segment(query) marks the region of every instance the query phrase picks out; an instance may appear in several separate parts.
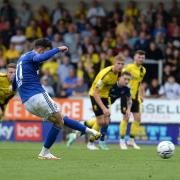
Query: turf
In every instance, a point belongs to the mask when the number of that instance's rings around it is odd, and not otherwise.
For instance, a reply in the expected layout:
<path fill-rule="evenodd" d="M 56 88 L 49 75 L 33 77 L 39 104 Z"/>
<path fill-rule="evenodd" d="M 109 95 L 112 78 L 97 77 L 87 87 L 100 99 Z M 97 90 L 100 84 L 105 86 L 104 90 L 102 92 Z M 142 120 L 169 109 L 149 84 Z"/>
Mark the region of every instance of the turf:
<path fill-rule="evenodd" d="M 164 160 L 157 156 L 155 146 L 142 146 L 142 150 L 136 150 L 130 149 L 126 151 L 120 151 L 117 145 L 111 145 L 109 151 L 88 151 L 85 145 L 77 144 L 68 150 L 64 144 L 57 144 L 53 147 L 52 152 L 57 155 L 60 155 L 62 159 L 58 161 L 38 160 L 37 158 L 37 154 L 41 148 L 41 144 L 37 143 L 8 143 L 0 142 L 0 180 L 70 180 L 95 180 L 93 179 L 102 180 L 150 180 L 148 179 L 157 180 L 176 180 L 180 179 L 180 175 L 179 171 L 180 167 L 180 147 L 176 147 L 176 153 L 172 158 Z"/>

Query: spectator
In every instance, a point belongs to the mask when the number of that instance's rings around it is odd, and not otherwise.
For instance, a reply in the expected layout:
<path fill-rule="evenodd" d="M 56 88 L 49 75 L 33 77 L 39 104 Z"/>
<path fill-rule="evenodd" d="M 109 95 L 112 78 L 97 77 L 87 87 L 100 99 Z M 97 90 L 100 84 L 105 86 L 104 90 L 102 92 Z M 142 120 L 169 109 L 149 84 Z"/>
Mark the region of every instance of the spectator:
<path fill-rule="evenodd" d="M 39 27 L 34 19 L 31 19 L 29 25 L 27 26 L 25 34 L 26 34 L 26 38 L 30 40 L 33 40 L 37 38 L 42 38 L 43 36 L 43 34 L 41 28 Z"/>
<path fill-rule="evenodd" d="M 19 51 L 17 51 L 14 44 L 12 42 L 9 46 L 9 49 L 6 51 L 5 56 L 5 57 L 7 64 L 10 63 L 16 63 L 18 59 L 20 56 L 20 55 Z"/>
<path fill-rule="evenodd" d="M 77 76 L 76 76 L 74 68 L 72 68 L 69 70 L 69 74 L 68 77 L 66 77 L 63 83 L 63 87 L 65 90 L 66 94 L 68 97 L 73 95 L 73 90 L 76 88 L 77 84 Z"/>
<path fill-rule="evenodd" d="M 171 38 L 174 31 L 175 28 L 179 28 L 178 21 L 178 17 L 177 16 L 173 16 L 171 21 L 172 22 L 168 23 L 168 28 L 167 26 L 168 30 L 168 34 Z"/>
<path fill-rule="evenodd" d="M 21 22 L 21 18 L 20 17 L 16 17 L 15 20 L 13 28 L 13 32 L 16 33 L 17 29 L 25 30 L 23 29 L 25 28 L 21 25 L 22 23 Z"/>
<path fill-rule="evenodd" d="M 6 71 L 6 61 L 4 56 L 4 52 L 2 48 L 0 48 L 0 73 L 5 73 Z"/>
<path fill-rule="evenodd" d="M 178 8 L 178 4 L 177 0 L 171 0 L 172 4 L 171 2 L 171 7 L 169 13 L 171 17 L 174 16 L 179 16 L 179 13 L 180 9 Z"/>
<path fill-rule="evenodd" d="M 108 66 L 112 65 L 109 59 L 108 58 L 107 54 L 105 52 L 101 52 L 100 55 L 100 66 L 99 71 L 103 69 Z"/>
<path fill-rule="evenodd" d="M 155 26 L 155 27 L 152 33 L 153 37 L 157 37 L 156 36 L 159 32 L 163 34 L 164 38 L 166 36 L 167 32 L 167 30 L 164 25 L 162 19 L 161 21 L 160 19 L 156 21 Z"/>
<path fill-rule="evenodd" d="M 24 45 L 26 41 L 26 38 L 22 29 L 17 29 L 16 32 L 16 34 L 10 38 L 12 39 L 9 41 L 15 45 L 15 49 L 21 53 L 23 52 Z"/>
<path fill-rule="evenodd" d="M 122 21 L 123 11 L 121 8 L 121 5 L 119 1 L 115 1 L 113 4 L 113 10 L 111 11 L 110 12 L 108 16 L 108 18 L 110 18 L 112 22 L 113 18 L 117 19 L 115 17 L 115 15 L 120 23 L 121 19 Z"/>
<path fill-rule="evenodd" d="M 10 39 L 13 34 L 14 34 L 13 29 L 11 26 L 10 21 L 6 21 L 5 23 L 6 29 L 4 29 L 1 33 L 2 38 L 3 36 L 3 44 L 7 47 L 9 47 Z"/>
<path fill-rule="evenodd" d="M 163 83 L 165 83 L 170 76 L 173 76 L 172 69 L 171 71 L 171 66 L 168 64 L 167 63 L 163 69 Z"/>
<path fill-rule="evenodd" d="M 141 49 L 142 50 L 147 51 L 148 49 L 149 43 L 146 37 L 146 33 L 142 31 L 141 33 L 140 31 L 139 39 L 136 41 L 135 46 L 135 50 Z"/>
<path fill-rule="evenodd" d="M 162 33 L 160 32 L 158 33 L 157 33 L 155 38 L 155 42 L 158 48 L 163 52 L 164 52 L 165 48 L 165 39 Z"/>
<path fill-rule="evenodd" d="M 56 25 L 59 20 L 63 18 L 63 14 L 64 10 L 63 4 L 61 2 L 57 2 L 56 5 L 55 9 L 53 11 L 51 17 L 52 15 L 52 25 Z"/>
<path fill-rule="evenodd" d="M 63 35 L 67 32 L 67 30 L 66 25 L 64 20 L 60 19 L 59 19 L 54 27 L 54 31 L 55 33 L 59 33 Z"/>
<path fill-rule="evenodd" d="M 73 91 L 73 96 L 78 97 L 88 96 L 88 88 L 87 84 L 84 83 L 84 79 L 83 78 L 79 78 L 78 80 L 77 78 L 77 84 Z"/>
<path fill-rule="evenodd" d="M 86 21 L 87 23 L 86 16 L 83 14 L 81 14 L 78 20 L 76 26 L 77 24 L 77 30 L 80 34 L 81 32 L 86 30 Z"/>
<path fill-rule="evenodd" d="M 136 30 L 133 30 L 132 35 L 133 36 L 128 39 L 128 43 L 133 50 L 135 46 L 135 45 L 139 38 L 138 39 L 138 34 Z"/>
<path fill-rule="evenodd" d="M 80 58 L 78 57 L 77 56 L 77 48 L 79 40 L 79 37 L 76 30 L 76 26 L 73 24 L 69 24 L 68 27 L 68 31 L 69 32 L 65 33 L 64 37 L 64 41 L 67 46 L 69 46 L 69 51 L 71 55 L 71 61 L 75 63 Z"/>
<path fill-rule="evenodd" d="M 159 2 L 156 10 L 153 14 L 153 18 L 152 16 L 153 22 L 157 22 L 155 21 L 160 18 L 164 21 L 161 23 L 165 23 L 166 25 L 166 23 L 169 18 L 167 11 L 164 9 L 164 3 L 163 2 Z"/>
<path fill-rule="evenodd" d="M 21 4 L 20 10 L 18 12 L 18 16 L 21 20 L 21 24 L 25 29 L 26 25 L 27 27 L 30 20 L 31 19 L 33 14 L 32 13 L 31 8 L 30 10 L 30 5 L 25 1 L 24 0 Z"/>
<path fill-rule="evenodd" d="M 51 97 L 55 97 L 55 93 L 53 88 L 51 88 L 53 87 L 49 85 L 48 81 L 48 77 L 47 76 L 43 76 L 41 79 L 41 82 L 42 86 L 49 95 Z"/>
<path fill-rule="evenodd" d="M 44 36 L 46 33 L 46 31 L 48 27 L 50 24 L 50 17 L 48 13 L 48 10 L 46 6 L 43 5 L 39 7 L 37 11 L 37 15 L 35 17 L 36 22 L 37 20 L 37 24 L 41 29 Z"/>
<path fill-rule="evenodd" d="M 61 83 L 64 82 L 67 77 L 68 77 L 70 69 L 72 69 L 73 66 L 70 64 L 70 60 L 68 56 L 64 56 L 63 59 L 63 63 L 59 65 L 58 70 L 57 68 L 57 72 L 59 79 L 59 80 Z"/>
<path fill-rule="evenodd" d="M 163 54 L 160 48 L 158 48 L 155 42 L 151 42 L 149 47 L 149 51 L 148 49 L 146 57 L 149 59 L 158 60 L 162 60 L 164 58 L 163 55 Z"/>
<path fill-rule="evenodd" d="M 50 26 L 49 26 L 46 31 L 46 38 L 47 38 L 52 41 L 53 39 L 53 28 Z"/>
<path fill-rule="evenodd" d="M 52 58 L 47 61 L 43 63 L 41 70 L 43 73 L 48 69 L 48 70 L 50 74 L 53 78 L 56 83 L 58 80 L 58 78 L 56 74 L 58 69 L 59 65 L 56 58 L 54 57 Z"/>
<path fill-rule="evenodd" d="M 139 15 L 139 11 L 136 5 L 136 2 L 134 1 L 129 1 L 128 4 L 127 8 L 125 10 L 125 14 L 130 17 L 132 16 L 133 17 L 138 17 Z"/>
<path fill-rule="evenodd" d="M 11 4 L 9 0 L 3 0 L 3 5 L 0 10 L 0 16 L 4 17 L 4 19 L 8 21 L 13 25 L 15 17 L 16 17 L 16 10 L 15 10 L 13 6 L 12 8 L 12 2 Z"/>
<path fill-rule="evenodd" d="M 147 98 L 159 98 L 163 95 L 162 92 L 163 94 L 163 89 L 159 84 L 157 79 L 152 79 L 151 83 L 149 87 L 146 91 L 145 94 Z"/>
<path fill-rule="evenodd" d="M 58 47 L 64 45 L 63 36 L 61 34 L 57 33 L 56 32 L 53 36 L 52 46 L 54 47 Z"/>
<path fill-rule="evenodd" d="M 128 16 L 124 15 L 123 17 L 123 21 L 117 25 L 116 30 L 117 31 L 115 31 L 117 36 L 124 36 L 124 34 L 128 34 L 128 36 L 131 36 L 133 31 L 134 27 L 131 21 L 130 22 L 130 18 Z"/>
<path fill-rule="evenodd" d="M 123 52 L 123 54 L 125 58 L 125 65 L 127 65 L 133 63 L 133 60 L 131 56 L 130 55 L 130 50 L 129 49 L 125 49 Z"/>
<path fill-rule="evenodd" d="M 76 19 L 81 19 L 82 15 L 84 17 L 86 17 L 87 13 L 87 7 L 85 6 L 87 6 L 85 2 L 81 0 L 79 3 L 78 7 L 75 11 L 75 15 Z"/>
<path fill-rule="evenodd" d="M 164 94 L 165 98 L 171 100 L 175 100 L 180 98 L 180 85 L 176 82 L 174 77 L 172 76 L 168 77 L 168 79 L 166 83 L 165 81 L 164 88 Z"/>
<path fill-rule="evenodd" d="M 97 22 L 97 17 L 103 17 L 105 16 L 105 12 L 102 6 L 100 6 L 99 2 L 97 0 L 93 0 L 92 3 L 92 5 L 89 9 L 87 14 L 87 18 L 89 19 L 93 26 L 95 26 Z"/>
<path fill-rule="evenodd" d="M 144 10 L 141 11 L 141 14 L 145 15 L 146 19 L 147 22 L 151 24 L 152 23 L 152 19 L 154 12 L 154 5 L 152 1 L 148 1 L 150 2 L 147 2 L 147 7 L 142 9 Z"/>

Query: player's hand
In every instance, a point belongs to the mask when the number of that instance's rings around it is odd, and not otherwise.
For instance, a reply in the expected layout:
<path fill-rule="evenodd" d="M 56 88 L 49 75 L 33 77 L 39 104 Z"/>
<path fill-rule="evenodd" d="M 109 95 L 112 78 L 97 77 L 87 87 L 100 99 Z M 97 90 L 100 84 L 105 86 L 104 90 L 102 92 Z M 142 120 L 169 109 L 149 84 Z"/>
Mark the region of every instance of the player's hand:
<path fill-rule="evenodd" d="M 110 116 L 110 112 L 109 109 L 105 108 L 103 110 L 103 114 L 106 116 Z"/>
<path fill-rule="evenodd" d="M 125 114 L 125 116 L 128 120 L 130 118 L 131 112 L 128 108 Z"/>
<path fill-rule="evenodd" d="M 61 46 L 59 47 L 58 47 L 61 52 L 67 52 L 68 51 L 68 47 L 66 46 Z"/>
<path fill-rule="evenodd" d="M 140 96 L 140 99 L 143 104 L 144 98 L 143 96 L 142 96 Z"/>

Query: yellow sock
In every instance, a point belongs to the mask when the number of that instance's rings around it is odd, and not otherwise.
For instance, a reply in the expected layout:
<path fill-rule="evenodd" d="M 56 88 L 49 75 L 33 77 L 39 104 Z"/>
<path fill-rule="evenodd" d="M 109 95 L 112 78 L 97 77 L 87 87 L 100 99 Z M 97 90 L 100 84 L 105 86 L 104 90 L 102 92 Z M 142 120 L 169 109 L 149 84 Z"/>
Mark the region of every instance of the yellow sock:
<path fill-rule="evenodd" d="M 99 132 L 100 131 L 100 127 L 96 121 L 95 122 L 92 128 L 93 129 Z M 94 136 L 90 136 L 89 140 L 91 141 L 89 142 L 94 142 L 95 141 L 95 137 Z"/>
<path fill-rule="evenodd" d="M 100 131 L 100 127 L 97 122 L 95 122 L 92 128 L 97 131 Z"/>
<path fill-rule="evenodd" d="M 93 119 L 86 121 L 85 120 L 85 125 L 89 127 L 90 128 L 92 128 L 96 121 L 96 118 L 93 118 Z"/>
<path fill-rule="evenodd" d="M 130 137 L 133 138 L 136 136 L 139 130 L 140 121 L 139 123 L 139 121 L 136 121 L 132 122 L 130 130 Z"/>
<path fill-rule="evenodd" d="M 128 122 L 124 120 L 122 120 L 120 124 L 120 128 L 119 126 L 120 130 L 120 137 L 123 138 L 125 137 L 127 129 L 127 126 Z"/>

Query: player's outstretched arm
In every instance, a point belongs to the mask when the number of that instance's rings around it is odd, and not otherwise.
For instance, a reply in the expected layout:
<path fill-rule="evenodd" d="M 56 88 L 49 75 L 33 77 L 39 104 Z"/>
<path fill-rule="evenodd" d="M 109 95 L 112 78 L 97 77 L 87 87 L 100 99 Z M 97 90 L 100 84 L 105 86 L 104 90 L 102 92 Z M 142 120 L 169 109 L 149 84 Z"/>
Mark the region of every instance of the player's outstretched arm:
<path fill-rule="evenodd" d="M 47 60 L 56 54 L 60 52 L 64 52 L 68 51 L 68 48 L 65 46 L 61 46 L 57 48 L 53 48 L 52 50 L 47 51 L 44 53 L 35 55 L 33 58 L 33 61 L 36 62 L 42 62 Z"/>

